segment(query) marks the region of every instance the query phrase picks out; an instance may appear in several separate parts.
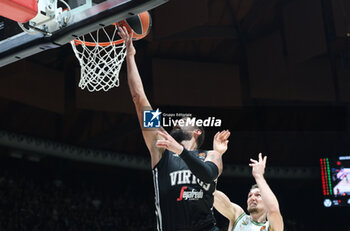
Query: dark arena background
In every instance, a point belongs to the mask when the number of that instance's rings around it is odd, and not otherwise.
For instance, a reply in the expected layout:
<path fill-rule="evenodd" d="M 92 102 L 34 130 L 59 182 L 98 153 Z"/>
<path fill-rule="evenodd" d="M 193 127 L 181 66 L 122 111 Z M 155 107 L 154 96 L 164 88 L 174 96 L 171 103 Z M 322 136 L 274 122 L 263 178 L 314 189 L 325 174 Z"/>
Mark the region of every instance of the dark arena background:
<path fill-rule="evenodd" d="M 164 113 L 189 113 L 198 118 L 214 117 L 222 121 L 221 127 L 207 127 L 204 149 L 212 149 L 213 136 L 218 130 L 229 129 L 231 133 L 228 151 L 224 155 L 224 171 L 218 182 L 218 189 L 226 193 L 232 201 L 246 209 L 247 193 L 254 182 L 248 162 L 260 152 L 268 156 L 265 177 L 278 199 L 286 231 L 350 231 L 350 203 L 349 194 L 334 195 L 333 185 L 345 179 L 343 174 L 337 180 L 335 172 L 347 173 L 343 168 L 350 168 L 349 162 L 338 158 L 350 156 L 350 0 L 172 0 L 150 11 L 153 22 L 150 35 L 135 43 L 137 51 L 136 59 L 147 95 L 154 109 L 158 108 Z M 80 66 L 69 44 L 59 48 L 48 50 L 0 68 L 0 231 L 64 231 L 156 230 L 153 182 L 149 154 L 143 139 L 127 84 L 125 64 L 120 71 L 120 87 L 105 92 L 91 93 L 78 87 Z M 228 221 L 215 211 L 219 230 L 227 230 Z M 339 203 L 330 207 L 324 202 L 328 195 L 332 203 Z M 0 36 L 8 32 L 0 25 Z"/>

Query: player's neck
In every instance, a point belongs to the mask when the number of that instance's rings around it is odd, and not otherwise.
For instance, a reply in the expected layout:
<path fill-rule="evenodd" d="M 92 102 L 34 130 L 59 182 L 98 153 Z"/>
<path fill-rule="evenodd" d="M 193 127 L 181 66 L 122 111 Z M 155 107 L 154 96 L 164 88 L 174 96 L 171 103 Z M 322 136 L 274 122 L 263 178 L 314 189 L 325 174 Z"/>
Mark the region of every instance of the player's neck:
<path fill-rule="evenodd" d="M 192 151 L 197 149 L 197 146 L 195 140 L 191 139 L 191 140 L 182 141 L 181 143 L 184 147 L 185 148 L 188 150 Z"/>
<path fill-rule="evenodd" d="M 260 223 L 265 223 L 266 221 L 266 217 L 267 217 L 265 213 L 263 212 L 259 212 L 261 213 L 251 213 L 250 215 L 253 220 Z"/>

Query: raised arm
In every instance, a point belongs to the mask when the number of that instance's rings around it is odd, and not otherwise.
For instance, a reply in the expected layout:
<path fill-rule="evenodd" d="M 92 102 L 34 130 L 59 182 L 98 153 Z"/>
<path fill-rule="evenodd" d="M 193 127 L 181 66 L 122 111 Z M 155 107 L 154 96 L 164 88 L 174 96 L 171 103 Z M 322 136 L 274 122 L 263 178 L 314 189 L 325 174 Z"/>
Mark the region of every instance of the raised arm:
<path fill-rule="evenodd" d="M 277 199 L 264 178 L 264 172 L 266 164 L 267 157 L 266 155 L 263 159 L 261 153 L 259 153 L 258 161 L 256 160 L 250 159 L 252 163 L 248 164 L 252 167 L 252 174 L 258 186 L 260 191 L 261 197 L 268 211 L 268 214 L 267 214 L 270 225 L 273 231 L 283 231 L 284 224 L 283 221 L 279 208 L 279 204 Z"/>
<path fill-rule="evenodd" d="M 244 211 L 241 207 L 236 204 L 231 202 L 230 200 L 223 192 L 216 190 L 214 194 L 214 205 L 215 209 L 228 219 L 229 219 L 230 223 L 229 226 L 229 230 L 232 230 L 234 224 L 237 219 Z"/>
<path fill-rule="evenodd" d="M 230 131 L 226 130 L 225 130 L 221 132 L 217 132 L 213 140 L 213 150 L 208 152 L 207 156 L 205 160 L 206 161 L 210 161 L 212 162 L 218 167 L 219 175 L 222 173 L 223 168 L 222 155 L 227 151 L 228 145 L 229 140 L 228 139 L 230 135 Z"/>
<path fill-rule="evenodd" d="M 119 27 L 119 35 L 125 42 L 127 52 L 126 57 L 127 69 L 128 83 L 131 94 L 136 110 L 138 118 L 144 139 L 151 156 L 152 168 L 158 163 L 161 158 L 162 154 L 165 150 L 162 148 L 156 147 L 157 135 L 157 129 L 151 129 L 147 130 L 143 129 L 143 110 L 150 110 L 151 106 L 145 94 L 141 78 L 139 74 L 137 66 L 135 61 L 135 57 L 136 51 L 133 45 L 132 38 L 132 32 L 130 35 L 127 31 L 125 27 Z"/>
<path fill-rule="evenodd" d="M 228 138 L 230 133 L 227 131 L 218 132 L 214 139 L 214 148 L 217 149 L 209 152 L 207 157 L 204 162 L 199 159 L 196 155 L 192 153 L 187 150 L 180 144 L 170 135 L 164 130 L 160 131 L 157 133 L 165 139 L 162 140 L 158 140 L 156 144 L 158 147 L 162 147 L 179 155 L 185 162 L 194 175 L 204 182 L 209 183 L 216 179 L 222 171 L 222 160 L 221 160 L 223 153 L 227 150 Z"/>

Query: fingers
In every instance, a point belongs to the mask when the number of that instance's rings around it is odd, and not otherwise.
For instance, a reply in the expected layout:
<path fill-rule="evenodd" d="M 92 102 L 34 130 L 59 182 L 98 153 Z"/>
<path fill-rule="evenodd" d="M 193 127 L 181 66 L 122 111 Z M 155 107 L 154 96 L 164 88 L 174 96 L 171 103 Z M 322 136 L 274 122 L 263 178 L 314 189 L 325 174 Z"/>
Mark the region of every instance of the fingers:
<path fill-rule="evenodd" d="M 254 163 L 254 164 L 258 164 L 258 161 L 250 158 L 250 161 Z"/>
<path fill-rule="evenodd" d="M 169 136 L 168 138 L 169 134 L 164 130 L 161 130 L 157 131 L 157 134 L 161 136 L 165 139 L 168 140 Z"/>
<path fill-rule="evenodd" d="M 129 34 L 125 26 L 121 26 L 123 27 L 120 27 L 120 29 L 124 35 L 129 35 Z"/>
<path fill-rule="evenodd" d="M 162 128 L 158 130 L 158 132 L 164 134 L 164 135 L 168 135 L 167 131 L 163 128 Z"/>
<path fill-rule="evenodd" d="M 118 26 L 118 34 L 123 40 L 128 41 L 131 37 L 132 39 L 132 35 L 133 34 L 132 30 L 129 34 L 125 26 Z"/>
<path fill-rule="evenodd" d="M 218 139 L 223 140 L 224 135 L 226 131 L 226 130 L 222 131 L 221 131 L 218 136 Z"/>
<path fill-rule="evenodd" d="M 231 134 L 229 130 L 226 130 L 223 138 L 226 140 L 229 138 L 230 134 Z"/>
<path fill-rule="evenodd" d="M 119 34 L 117 35 L 121 35 L 119 36 L 124 37 L 126 33 L 125 32 L 124 28 L 118 25 L 117 27 L 118 29 L 117 33 Z"/>
<path fill-rule="evenodd" d="M 165 140 L 167 138 L 166 134 L 165 134 L 161 131 L 157 131 L 157 134 L 164 138 Z"/>
<path fill-rule="evenodd" d="M 157 140 L 156 145 L 157 147 L 161 147 L 168 148 L 169 144 L 169 141 L 165 140 Z"/>
<path fill-rule="evenodd" d="M 133 38 L 133 33 L 134 33 L 132 29 L 129 34 L 129 37 L 132 38 Z"/>
<path fill-rule="evenodd" d="M 267 156 L 262 157 L 262 153 L 259 153 L 258 157 L 259 161 L 259 163 L 263 163 L 265 165 L 267 160 Z"/>
<path fill-rule="evenodd" d="M 230 131 L 228 130 L 224 130 L 220 132 L 218 132 L 215 136 L 216 138 L 222 141 L 223 141 L 227 140 L 230 135 Z"/>
<path fill-rule="evenodd" d="M 219 135 L 219 132 L 217 132 L 214 137 L 215 140 L 218 139 Z"/>

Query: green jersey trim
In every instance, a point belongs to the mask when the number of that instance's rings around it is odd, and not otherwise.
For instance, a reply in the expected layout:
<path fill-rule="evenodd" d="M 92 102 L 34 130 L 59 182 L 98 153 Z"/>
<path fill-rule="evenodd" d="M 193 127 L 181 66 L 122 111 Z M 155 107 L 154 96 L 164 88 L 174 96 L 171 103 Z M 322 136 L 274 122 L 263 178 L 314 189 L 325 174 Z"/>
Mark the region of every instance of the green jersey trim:
<path fill-rule="evenodd" d="M 240 220 L 246 215 L 244 211 L 236 220 L 233 226 L 232 231 L 233 231 L 235 227 L 239 221 Z"/>
<path fill-rule="evenodd" d="M 252 223 L 256 225 L 261 226 L 265 225 L 266 222 L 263 223 L 255 221 L 256 220 L 251 219 Z"/>

